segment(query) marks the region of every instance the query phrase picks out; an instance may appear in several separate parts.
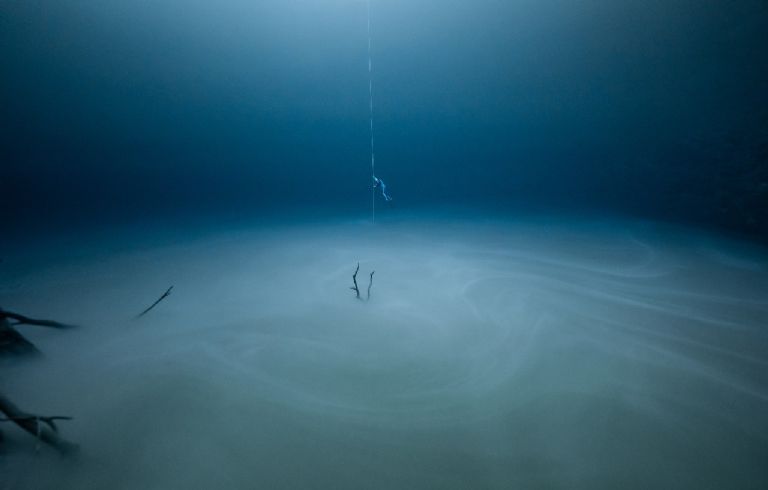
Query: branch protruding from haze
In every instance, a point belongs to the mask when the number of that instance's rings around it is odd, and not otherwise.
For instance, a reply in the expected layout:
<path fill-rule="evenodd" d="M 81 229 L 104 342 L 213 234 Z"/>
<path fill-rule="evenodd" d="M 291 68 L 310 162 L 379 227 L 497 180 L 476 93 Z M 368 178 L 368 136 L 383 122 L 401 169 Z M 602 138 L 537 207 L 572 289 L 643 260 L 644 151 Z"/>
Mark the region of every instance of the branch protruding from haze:
<path fill-rule="evenodd" d="M 41 353 L 36 346 L 17 331 L 14 327 L 18 325 L 32 325 L 63 329 L 74 328 L 74 326 L 50 320 L 43 320 L 30 318 L 19 314 L 0 309 L 0 357 L 7 356 L 15 356 L 36 355 Z"/>
<path fill-rule="evenodd" d="M 70 455 L 75 453 L 80 449 L 78 445 L 70 442 L 60 436 L 55 420 L 71 420 L 71 417 L 61 416 L 42 416 L 26 413 L 21 410 L 6 397 L 0 394 L 0 411 L 7 417 L 0 419 L 0 421 L 11 421 L 27 432 L 33 435 L 40 441 L 53 447 L 63 455 Z"/>
<path fill-rule="evenodd" d="M 34 319 L 15 313 L 3 310 L 0 307 L 0 319 L 8 319 L 15 320 L 14 325 L 33 325 L 64 329 L 75 328 L 75 326 L 50 320 L 46 320 Z"/>
<path fill-rule="evenodd" d="M 370 299 L 372 285 L 373 281 L 373 277 L 376 271 L 372 271 L 369 276 L 369 281 L 366 298 L 363 300 L 360 291 L 357 280 L 357 276 L 359 272 L 360 266 L 359 261 L 355 270 L 352 277 L 353 281 L 353 286 L 349 286 L 351 290 L 355 291 L 356 299 L 363 301 L 367 301 Z"/>
<path fill-rule="evenodd" d="M 369 284 L 367 290 L 367 294 L 366 301 L 370 300 L 370 296 L 373 279 L 373 278 L 375 271 L 375 270 L 370 273 L 369 282 Z"/>
<path fill-rule="evenodd" d="M 356 278 L 359 271 L 360 265 L 358 261 L 357 267 L 352 277 L 353 279 L 353 284 L 355 284 L 349 288 L 354 291 L 355 291 L 357 300 L 358 299 L 362 299 L 360 297 L 360 293 L 357 282 Z"/>
<path fill-rule="evenodd" d="M 172 285 L 151 305 L 135 317 L 136 319 L 140 318 L 157 306 L 159 303 L 169 296 L 174 286 Z"/>

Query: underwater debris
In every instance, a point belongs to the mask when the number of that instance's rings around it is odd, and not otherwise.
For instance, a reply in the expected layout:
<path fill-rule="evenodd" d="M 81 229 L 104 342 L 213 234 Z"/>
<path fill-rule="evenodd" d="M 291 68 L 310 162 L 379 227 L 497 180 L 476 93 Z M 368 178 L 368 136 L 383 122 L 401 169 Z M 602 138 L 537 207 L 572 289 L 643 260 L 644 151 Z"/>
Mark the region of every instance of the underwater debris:
<path fill-rule="evenodd" d="M 60 436 L 55 421 L 60 420 L 70 420 L 73 418 L 66 416 L 43 416 L 27 413 L 21 410 L 5 396 L 0 393 L 0 410 L 7 418 L 0 418 L 0 422 L 13 422 L 21 428 L 34 436 L 41 442 L 49 445 L 56 449 L 61 455 L 71 455 L 77 453 L 79 449 L 78 445 L 68 441 Z"/>
<path fill-rule="evenodd" d="M 361 299 L 356 277 L 359 271 L 360 266 L 358 261 L 357 267 L 352 277 L 353 279 L 353 283 L 354 285 L 350 287 L 350 289 L 355 291 L 357 299 Z"/>
<path fill-rule="evenodd" d="M 371 271 L 369 279 L 369 284 L 367 290 L 367 294 L 366 301 L 370 299 L 370 294 L 373 280 L 373 276 L 375 272 L 376 271 Z"/>
<path fill-rule="evenodd" d="M 63 455 L 71 455 L 79 451 L 79 446 L 63 438 L 59 434 L 56 421 L 71 420 L 71 417 L 62 415 L 46 416 L 24 412 L 6 397 L 0 393 L 0 412 L 6 417 L 0 417 L 0 422 L 13 422 L 22 429 L 36 437 L 40 443 L 44 443 L 51 446 Z M 6 311 L 0 308 L 0 357 L 32 356 L 42 354 L 36 346 L 14 328 L 19 325 L 34 325 L 61 329 L 74 328 L 74 326 L 51 320 L 45 320 L 30 318 L 17 313 Z M 143 316 L 169 295 L 174 286 L 170 286 L 156 301 L 136 317 Z M 0 431 L 0 442 L 3 435 Z"/>
<path fill-rule="evenodd" d="M 352 277 L 354 286 L 349 286 L 351 290 L 355 291 L 357 300 L 362 300 L 356 277 L 359 271 L 360 267 L 359 261 L 356 268 L 356 269 Z M 367 290 L 367 295 L 364 301 L 368 301 L 370 298 L 371 289 L 373 280 L 373 276 L 376 271 L 371 271 L 369 278 L 369 284 Z"/>
<path fill-rule="evenodd" d="M 7 398 L 0 393 L 0 413 L 4 414 L 6 418 L 0 418 L 0 422 L 13 422 L 27 432 L 33 435 L 40 441 L 53 447 L 63 455 L 72 454 L 78 450 L 78 446 L 62 438 L 58 434 L 57 420 L 70 420 L 72 417 L 62 416 L 44 416 L 27 413 L 21 410 Z M 29 341 L 13 327 L 19 325 L 33 325 L 64 329 L 74 328 L 74 326 L 50 320 L 33 319 L 19 314 L 0 309 L 0 357 L 24 356 L 37 355 L 41 353 L 33 343 Z"/>
<path fill-rule="evenodd" d="M 33 319 L 22 315 L 4 310 L 0 307 L 0 357 L 11 356 L 35 355 L 40 353 L 36 346 L 17 331 L 14 327 L 18 325 L 32 325 L 63 329 L 75 328 L 75 326 L 62 323 L 50 320 Z M 11 324 L 11 319 L 15 322 Z"/>
<path fill-rule="evenodd" d="M 174 286 L 172 285 L 151 305 L 135 317 L 135 319 L 141 318 L 143 316 L 150 311 L 162 301 L 167 297 L 169 296 Z"/>

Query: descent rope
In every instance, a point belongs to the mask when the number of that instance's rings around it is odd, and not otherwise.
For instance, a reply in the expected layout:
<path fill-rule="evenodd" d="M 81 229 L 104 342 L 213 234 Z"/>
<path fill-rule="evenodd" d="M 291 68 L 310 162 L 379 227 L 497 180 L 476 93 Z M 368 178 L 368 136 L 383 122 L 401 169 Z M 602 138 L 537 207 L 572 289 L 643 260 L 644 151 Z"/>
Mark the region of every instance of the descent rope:
<path fill-rule="evenodd" d="M 372 66 L 371 43 L 371 32 L 370 9 L 370 0 L 367 0 L 367 23 L 368 45 L 368 58 L 369 92 L 369 111 L 370 133 L 371 167 L 372 182 L 374 183 L 371 190 L 372 194 L 372 198 L 371 202 L 372 206 L 372 222 L 375 223 L 375 194 L 376 188 L 375 184 L 376 180 L 375 173 L 374 135 L 373 116 L 373 101 L 372 78 Z"/>

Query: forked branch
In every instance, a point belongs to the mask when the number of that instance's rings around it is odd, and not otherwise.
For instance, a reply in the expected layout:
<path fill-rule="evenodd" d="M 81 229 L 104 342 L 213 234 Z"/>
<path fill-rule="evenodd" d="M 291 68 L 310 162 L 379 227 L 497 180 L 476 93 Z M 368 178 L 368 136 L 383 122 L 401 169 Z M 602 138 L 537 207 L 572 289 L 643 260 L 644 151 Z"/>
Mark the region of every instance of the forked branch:
<path fill-rule="evenodd" d="M 55 422 L 57 420 L 71 420 L 71 417 L 61 416 L 42 416 L 26 413 L 21 410 L 7 398 L 0 394 L 0 410 L 7 418 L 0 418 L 0 421 L 11 421 L 27 432 L 33 435 L 40 441 L 51 446 L 64 455 L 73 454 L 79 449 L 79 446 L 66 440 L 59 435 L 58 428 Z"/>
<path fill-rule="evenodd" d="M 359 272 L 360 266 L 359 261 L 356 268 L 356 269 L 352 277 L 353 281 L 353 286 L 350 287 L 351 290 L 355 291 L 356 297 L 359 300 L 363 300 L 361 296 L 357 280 L 357 276 Z M 369 284 L 367 290 L 367 294 L 365 300 L 367 302 L 370 298 L 374 272 L 376 271 L 371 271 L 369 278 Z"/>
<path fill-rule="evenodd" d="M 353 284 L 355 284 L 349 288 L 354 291 L 355 291 L 357 300 L 358 299 L 362 299 L 360 297 L 360 293 L 357 282 L 356 278 L 359 271 L 360 265 L 358 261 L 357 267 L 352 277 L 353 279 Z"/>

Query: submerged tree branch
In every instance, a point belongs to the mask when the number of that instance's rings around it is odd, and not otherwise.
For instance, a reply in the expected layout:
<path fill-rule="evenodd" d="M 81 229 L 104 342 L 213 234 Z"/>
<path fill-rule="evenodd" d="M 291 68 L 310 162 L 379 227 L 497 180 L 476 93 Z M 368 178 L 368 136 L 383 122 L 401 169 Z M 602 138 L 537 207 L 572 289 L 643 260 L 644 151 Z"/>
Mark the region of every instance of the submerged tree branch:
<path fill-rule="evenodd" d="M 352 277 L 353 279 L 354 286 L 351 286 L 350 289 L 355 291 L 357 300 L 358 299 L 360 299 L 360 293 L 357 282 L 356 278 L 359 271 L 360 265 L 358 261 L 357 267 Z"/>
<path fill-rule="evenodd" d="M 169 296 L 174 286 L 170 286 L 155 302 L 135 317 L 137 319 L 143 316 L 151 310 L 167 297 Z"/>
<path fill-rule="evenodd" d="M 71 454 L 77 451 L 78 446 L 60 437 L 58 433 L 57 420 L 70 420 L 70 417 L 62 416 L 45 416 L 27 413 L 21 410 L 7 398 L 0 393 L 0 412 L 6 417 L 0 417 L 0 422 L 13 422 L 27 432 L 33 435 L 40 441 L 53 447 L 62 454 Z M 74 326 L 50 320 L 33 319 L 19 314 L 0 309 L 0 357 L 6 356 L 29 355 L 39 354 L 40 352 L 36 347 L 19 333 L 14 327 L 18 325 L 35 325 L 54 328 L 70 328 Z"/>
<path fill-rule="evenodd" d="M 370 299 L 370 294 L 373 280 L 373 276 L 375 272 L 375 270 L 370 273 L 369 282 L 369 284 L 367 290 L 367 294 L 366 301 Z"/>
<path fill-rule="evenodd" d="M 32 325 L 64 329 L 75 328 L 75 325 L 66 324 L 50 320 L 33 319 L 22 315 L 4 310 L 0 307 L 0 320 L 7 319 L 15 320 L 14 325 Z"/>
<path fill-rule="evenodd" d="M 363 301 L 363 299 L 361 296 L 357 280 L 357 276 L 359 272 L 360 265 L 358 261 L 356 269 L 352 277 L 354 285 L 349 288 L 354 291 L 355 291 L 357 299 Z M 371 271 L 369 278 L 369 282 L 367 290 L 367 295 L 364 301 L 368 301 L 370 299 L 372 284 L 373 282 L 373 278 L 375 271 Z"/>
<path fill-rule="evenodd" d="M 36 355 L 41 354 L 35 345 L 23 336 L 4 318 L 0 318 L 0 357 L 7 356 L 13 356 Z"/>
<path fill-rule="evenodd" d="M 29 341 L 13 327 L 20 325 L 33 325 L 63 329 L 74 328 L 74 326 L 50 320 L 33 319 L 19 314 L 0 309 L 0 356 L 7 356 L 30 355 L 39 354 L 40 352 L 33 343 Z"/>
<path fill-rule="evenodd" d="M 26 413 L 21 410 L 7 398 L 0 393 L 0 411 L 8 418 L 0 419 L 0 421 L 12 421 L 24 430 L 37 438 L 42 442 L 51 446 L 64 455 L 68 455 L 77 452 L 79 446 L 66 440 L 59 435 L 58 428 L 55 423 L 56 420 L 71 420 L 71 417 L 61 416 L 42 416 Z"/>

